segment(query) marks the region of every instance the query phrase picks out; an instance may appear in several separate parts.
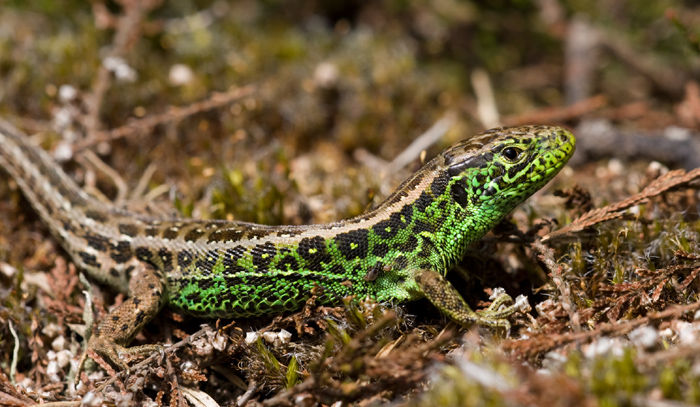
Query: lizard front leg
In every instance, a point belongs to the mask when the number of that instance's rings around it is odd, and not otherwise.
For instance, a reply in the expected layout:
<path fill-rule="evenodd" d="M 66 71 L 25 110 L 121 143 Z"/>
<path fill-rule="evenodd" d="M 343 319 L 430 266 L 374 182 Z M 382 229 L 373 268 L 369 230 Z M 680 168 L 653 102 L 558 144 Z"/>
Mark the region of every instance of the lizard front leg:
<path fill-rule="evenodd" d="M 161 350 L 159 345 L 148 345 L 126 348 L 133 338 L 158 312 L 164 304 L 166 288 L 162 273 L 151 265 L 134 258 L 127 263 L 130 278 L 129 283 L 130 297 L 109 313 L 106 318 L 102 321 L 88 341 L 87 350 L 83 355 L 79 363 L 77 380 L 88 356 L 88 351 L 93 351 L 106 358 L 115 365 L 122 369 L 128 369 L 127 363 L 123 360 L 123 356 L 133 356 Z"/>
<path fill-rule="evenodd" d="M 501 290 L 496 292 L 491 305 L 484 310 L 474 311 L 467 304 L 459 293 L 445 277 L 436 271 L 422 269 L 414 273 L 415 280 L 422 294 L 437 308 L 460 325 L 467 326 L 473 323 L 486 326 L 504 328 L 507 333 L 510 328 L 510 323 L 506 318 L 518 311 L 525 312 L 530 309 L 526 297 L 520 295 L 514 303 L 511 297 Z"/>

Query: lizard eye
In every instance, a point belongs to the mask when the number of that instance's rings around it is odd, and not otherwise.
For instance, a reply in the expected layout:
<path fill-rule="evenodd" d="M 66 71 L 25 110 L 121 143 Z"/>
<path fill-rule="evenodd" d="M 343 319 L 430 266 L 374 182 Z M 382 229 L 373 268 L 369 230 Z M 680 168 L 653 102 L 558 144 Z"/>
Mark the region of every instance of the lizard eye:
<path fill-rule="evenodd" d="M 509 147 L 502 150 L 501 155 L 507 160 L 512 162 L 517 160 L 521 153 L 521 150 L 517 148 L 511 147 Z"/>

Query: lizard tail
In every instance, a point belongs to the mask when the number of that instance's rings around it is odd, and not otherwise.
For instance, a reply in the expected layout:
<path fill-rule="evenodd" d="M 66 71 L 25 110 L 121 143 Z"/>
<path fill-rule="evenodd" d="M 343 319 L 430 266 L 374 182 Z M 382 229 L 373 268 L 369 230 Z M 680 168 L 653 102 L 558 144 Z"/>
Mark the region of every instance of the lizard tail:
<path fill-rule="evenodd" d="M 108 211 L 107 206 L 83 191 L 52 159 L 45 151 L 32 144 L 26 136 L 6 121 L 0 120 L 0 167 L 4 168 L 15 181 L 29 201 L 53 233 L 69 251 L 75 246 L 81 246 L 85 243 L 75 241 L 76 232 L 84 231 L 85 218 L 105 217 Z"/>

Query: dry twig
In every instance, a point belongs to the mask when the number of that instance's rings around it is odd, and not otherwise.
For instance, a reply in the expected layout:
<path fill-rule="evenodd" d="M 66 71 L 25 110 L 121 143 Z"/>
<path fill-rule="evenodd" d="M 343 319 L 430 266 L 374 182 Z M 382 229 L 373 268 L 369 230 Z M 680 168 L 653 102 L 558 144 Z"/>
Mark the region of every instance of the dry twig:
<path fill-rule="evenodd" d="M 148 131 L 159 125 L 174 121 L 179 121 L 194 114 L 224 106 L 238 100 L 249 96 L 255 92 L 256 87 L 249 85 L 241 88 L 235 88 L 223 93 L 217 92 L 213 93 L 209 98 L 184 107 L 172 107 L 166 112 L 162 114 L 150 116 L 140 119 L 133 119 L 128 121 L 126 125 L 111 130 L 98 132 L 94 137 L 90 137 L 75 145 L 74 151 L 78 151 L 101 142 L 109 141 L 137 134 Z"/>
<path fill-rule="evenodd" d="M 563 228 L 548 234 L 542 238 L 542 242 L 565 237 L 581 231 L 602 222 L 622 217 L 625 210 L 631 207 L 648 202 L 652 198 L 662 194 L 674 188 L 685 186 L 690 182 L 700 177 L 700 167 L 687 173 L 683 170 L 679 170 L 671 171 L 661 176 L 649 184 L 643 191 L 620 202 L 590 211 L 585 213 L 575 220 L 570 224 Z"/>
<path fill-rule="evenodd" d="M 503 350 L 512 352 L 513 356 L 519 358 L 523 357 L 529 359 L 535 357 L 551 350 L 574 342 L 579 343 L 606 335 L 623 335 L 628 333 L 640 326 L 659 322 L 671 318 L 678 318 L 687 313 L 693 312 L 700 309 L 700 301 L 690 304 L 673 306 L 663 311 L 652 313 L 646 316 L 633 320 L 620 323 L 603 323 L 598 325 L 595 330 L 572 333 L 556 334 L 550 333 L 533 335 L 527 339 L 521 340 L 511 340 L 503 344 Z"/>

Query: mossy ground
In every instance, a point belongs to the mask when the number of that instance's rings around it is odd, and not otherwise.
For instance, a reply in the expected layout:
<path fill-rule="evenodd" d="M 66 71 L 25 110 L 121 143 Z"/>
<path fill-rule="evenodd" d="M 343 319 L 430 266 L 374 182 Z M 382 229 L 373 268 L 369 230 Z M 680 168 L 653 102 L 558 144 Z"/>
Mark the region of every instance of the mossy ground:
<path fill-rule="evenodd" d="M 185 1 L 168 3 L 121 0 L 113 2 L 8 2 L 0 15 L 0 116 L 31 134 L 39 133 L 43 147 L 63 153 L 63 166 L 78 182 L 140 210 L 175 210 L 187 217 L 232 219 L 270 224 L 322 223 L 357 215 L 380 201 L 421 163 L 419 156 L 400 169 L 389 163 L 439 119 L 448 117 L 451 129 L 424 153 L 428 159 L 452 143 L 484 129 L 489 111 L 498 110 L 502 124 L 543 123 L 576 127 L 594 119 L 605 119 L 618 130 L 660 132 L 672 125 L 689 129 L 692 141 L 700 137 L 700 95 L 696 85 L 699 13 L 686 2 L 572 1 L 393 1 L 373 2 Z M 508 339 L 484 329 L 464 330 L 445 320 L 425 301 L 398 306 L 363 303 L 336 308 L 309 306 L 299 313 L 257 320 L 212 321 L 189 346 L 90 395 L 108 403 L 200 403 L 205 393 L 222 405 L 400 404 L 434 406 L 570 405 L 604 406 L 700 404 L 698 272 L 700 266 L 698 196 L 692 182 L 653 191 L 643 202 L 615 213 L 614 219 L 595 218 L 574 231 L 540 242 L 542 237 L 571 223 L 589 210 L 633 198 L 675 162 L 649 163 L 656 158 L 642 154 L 632 161 L 617 159 L 615 151 L 592 157 L 581 144 L 578 154 L 589 158 L 567 169 L 472 250 L 451 279 L 475 308 L 484 306 L 489 289 L 502 285 L 511 295 L 526 294 L 537 308 L 531 315 L 519 317 Z M 0 404 L 75 400 L 100 384 L 99 372 L 86 388 L 69 385 L 71 364 L 80 350 L 86 285 L 10 179 L 0 178 Z M 165 311 L 136 338 L 137 343 L 175 342 L 198 330 L 199 322 Z M 581 60 L 567 53 L 574 25 L 582 22 L 598 37 L 598 46 Z M 100 310 L 124 298 L 95 285 L 92 292 Z M 93 150 L 119 177 L 105 173 L 83 153 Z M 567 82 L 587 89 L 577 100 Z M 495 106 L 483 92 L 484 86 L 493 91 Z"/>

